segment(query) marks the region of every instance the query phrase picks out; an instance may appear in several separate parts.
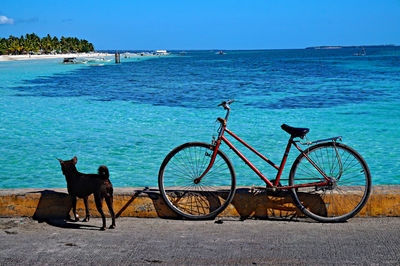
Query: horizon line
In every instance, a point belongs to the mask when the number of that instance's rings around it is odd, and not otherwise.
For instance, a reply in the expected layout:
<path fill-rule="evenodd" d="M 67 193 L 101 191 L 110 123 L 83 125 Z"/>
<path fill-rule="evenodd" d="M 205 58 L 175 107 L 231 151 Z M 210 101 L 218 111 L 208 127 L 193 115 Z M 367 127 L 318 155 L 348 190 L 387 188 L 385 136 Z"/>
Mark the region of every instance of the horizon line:
<path fill-rule="evenodd" d="M 125 49 L 121 48 L 117 49 L 94 49 L 97 51 L 116 51 L 120 50 L 141 51 L 151 51 L 158 50 L 162 49 L 172 51 L 221 51 L 219 50 L 226 51 L 250 51 L 273 50 L 302 50 L 310 48 L 323 48 L 327 49 L 332 48 L 332 49 L 339 48 L 337 49 L 344 48 L 360 48 L 364 47 L 366 48 L 371 47 L 369 48 L 380 47 L 400 47 L 400 45 L 396 44 L 369 44 L 367 45 L 324 45 L 310 46 L 298 48 L 237 48 L 233 49 L 229 48 L 189 48 L 191 49 L 183 48 L 172 48 L 170 49 L 166 48 L 144 49 Z"/>

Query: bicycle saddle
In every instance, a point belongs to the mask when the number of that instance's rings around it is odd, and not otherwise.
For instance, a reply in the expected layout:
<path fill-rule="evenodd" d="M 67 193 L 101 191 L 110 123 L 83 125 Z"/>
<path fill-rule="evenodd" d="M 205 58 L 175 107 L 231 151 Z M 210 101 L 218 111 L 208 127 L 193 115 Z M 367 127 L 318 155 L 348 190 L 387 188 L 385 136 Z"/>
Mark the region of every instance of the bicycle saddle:
<path fill-rule="evenodd" d="M 290 134 L 293 138 L 298 137 L 302 138 L 303 139 L 306 134 L 310 131 L 308 128 L 297 128 L 289 126 L 285 124 L 282 124 L 281 127 L 283 130 Z"/>

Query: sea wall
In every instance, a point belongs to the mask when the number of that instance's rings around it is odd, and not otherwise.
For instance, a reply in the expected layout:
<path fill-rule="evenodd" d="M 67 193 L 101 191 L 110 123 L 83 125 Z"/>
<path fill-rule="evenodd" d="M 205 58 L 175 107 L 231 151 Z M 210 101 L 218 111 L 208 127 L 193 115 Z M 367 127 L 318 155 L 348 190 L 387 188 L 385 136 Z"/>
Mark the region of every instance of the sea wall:
<path fill-rule="evenodd" d="M 23 216 L 32 217 L 36 219 L 59 218 L 64 218 L 71 214 L 71 202 L 66 189 L 0 189 L 0 217 L 16 217 Z M 224 212 L 220 214 L 221 217 L 262 218 L 293 218 L 302 215 L 292 202 L 290 195 L 286 193 L 279 195 L 269 195 L 268 192 L 261 192 L 250 187 L 239 187 L 232 202 Z M 163 200 L 157 188 L 114 188 L 114 209 L 117 216 L 152 218 L 158 217 L 165 218 L 177 218 L 176 214 L 170 210 Z M 368 203 L 358 215 L 360 217 L 400 216 L 400 185 L 388 186 L 378 186 L 373 186 L 373 187 Z M 93 196 L 89 196 L 89 201 L 91 216 L 95 218 L 99 216 L 93 200 Z M 77 211 L 81 218 L 85 216 L 83 200 L 78 200 Z M 103 208 L 108 217 L 108 211 L 105 202 Z"/>

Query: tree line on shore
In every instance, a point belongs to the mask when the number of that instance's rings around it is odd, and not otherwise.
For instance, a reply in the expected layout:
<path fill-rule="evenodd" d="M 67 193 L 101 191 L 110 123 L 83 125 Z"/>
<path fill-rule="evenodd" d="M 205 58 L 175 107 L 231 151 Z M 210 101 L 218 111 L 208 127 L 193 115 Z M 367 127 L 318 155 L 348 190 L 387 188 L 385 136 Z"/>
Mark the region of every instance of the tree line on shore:
<path fill-rule="evenodd" d="M 52 37 L 49 33 L 48 35 L 42 38 L 39 37 L 34 33 L 28 34 L 19 38 L 14 36 L 9 36 L 9 38 L 0 38 L 0 55 L 6 55 L 35 54 L 41 54 L 72 53 L 79 52 L 77 53 L 91 52 L 95 50 L 93 44 L 83 39 L 79 40 L 78 38 L 74 37 L 66 37 L 62 36 L 59 40 L 56 36 Z"/>

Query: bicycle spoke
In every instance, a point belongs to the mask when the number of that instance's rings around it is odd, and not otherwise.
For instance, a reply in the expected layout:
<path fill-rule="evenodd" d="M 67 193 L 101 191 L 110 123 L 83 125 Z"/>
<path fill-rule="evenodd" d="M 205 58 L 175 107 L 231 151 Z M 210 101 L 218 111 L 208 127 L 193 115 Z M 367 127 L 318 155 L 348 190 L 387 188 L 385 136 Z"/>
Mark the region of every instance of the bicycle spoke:
<path fill-rule="evenodd" d="M 306 151 L 307 156 L 330 178 L 330 182 L 323 186 L 301 187 L 292 190 L 294 194 L 294 199 L 301 208 L 304 213 L 314 219 L 321 221 L 344 221 L 358 213 L 364 205 L 368 198 L 370 191 L 370 177 L 368 169 L 362 158 L 353 150 L 342 144 L 329 142 L 319 144 L 312 147 Z M 290 185 L 303 183 L 312 180 L 324 182 L 324 180 L 316 169 L 302 154 L 295 162 L 292 168 L 289 180 Z"/>
<path fill-rule="evenodd" d="M 212 166 L 199 182 L 194 181 L 202 175 L 209 165 L 213 154 L 210 144 L 195 143 L 191 144 L 190 143 L 178 148 L 166 158 L 167 164 L 163 163 L 162 169 L 160 169 L 159 181 L 162 185 L 161 193 L 166 199 L 167 204 L 176 212 L 188 218 L 195 218 L 212 217 L 222 211 L 232 199 L 235 187 L 235 179 L 233 169 L 225 155 L 221 155 L 219 151 Z M 224 187 L 224 190 L 219 189 Z"/>

